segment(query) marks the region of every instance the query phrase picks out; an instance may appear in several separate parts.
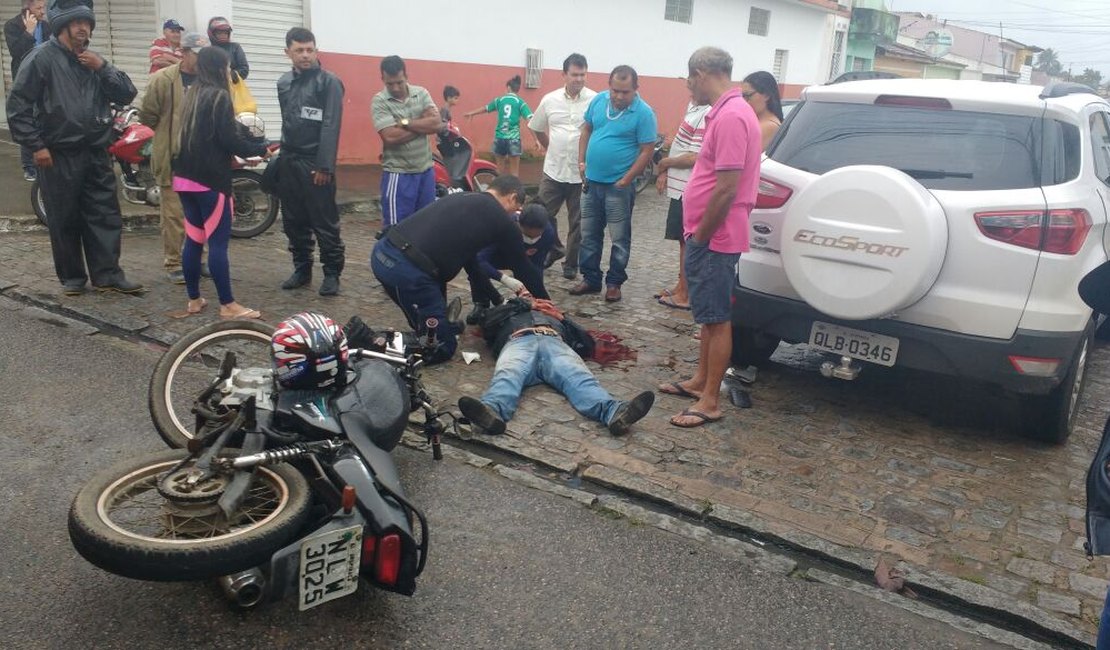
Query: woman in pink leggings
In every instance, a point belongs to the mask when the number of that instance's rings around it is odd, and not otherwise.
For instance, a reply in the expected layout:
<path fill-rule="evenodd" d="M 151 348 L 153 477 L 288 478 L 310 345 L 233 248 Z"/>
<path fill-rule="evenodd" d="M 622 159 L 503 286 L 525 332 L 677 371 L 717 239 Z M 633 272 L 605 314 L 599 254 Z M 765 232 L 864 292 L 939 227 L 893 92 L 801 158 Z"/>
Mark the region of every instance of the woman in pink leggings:
<path fill-rule="evenodd" d="M 219 48 L 205 47 L 198 54 L 196 77 L 187 89 L 183 108 L 180 152 L 173 163 L 173 188 L 180 196 L 184 208 L 186 237 L 182 253 L 182 265 L 188 298 L 187 313 L 194 314 L 203 310 L 208 302 L 200 296 L 201 255 L 206 242 L 209 248 L 208 265 L 219 296 L 221 318 L 261 318 L 260 312 L 237 303 L 232 295 L 228 256 L 232 208 L 232 157 L 270 156 L 265 143 L 252 141 L 245 128 L 236 122 L 229 91 L 229 63 L 227 55 Z"/>

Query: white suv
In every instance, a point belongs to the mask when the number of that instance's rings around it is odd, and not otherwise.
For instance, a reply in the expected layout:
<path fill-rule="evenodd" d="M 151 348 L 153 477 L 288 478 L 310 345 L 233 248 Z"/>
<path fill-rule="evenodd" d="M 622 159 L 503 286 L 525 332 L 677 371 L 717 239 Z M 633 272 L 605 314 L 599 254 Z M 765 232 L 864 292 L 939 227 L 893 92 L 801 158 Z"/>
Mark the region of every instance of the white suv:
<path fill-rule="evenodd" d="M 1107 259 L 1107 204 L 1110 194 L 1110 104 L 1074 83 L 1039 87 L 986 82 L 900 79 L 854 82 L 809 88 L 769 149 L 762 165 L 759 197 L 751 218 L 752 251 L 739 261 L 734 315 L 734 363 L 766 362 L 780 341 L 803 343 L 841 358 L 840 366 L 825 365 L 829 374 L 852 378 L 864 363 L 911 368 L 988 382 L 1020 395 L 1029 434 L 1061 443 L 1071 430 L 1097 320 L 1075 291 L 1081 277 Z"/>

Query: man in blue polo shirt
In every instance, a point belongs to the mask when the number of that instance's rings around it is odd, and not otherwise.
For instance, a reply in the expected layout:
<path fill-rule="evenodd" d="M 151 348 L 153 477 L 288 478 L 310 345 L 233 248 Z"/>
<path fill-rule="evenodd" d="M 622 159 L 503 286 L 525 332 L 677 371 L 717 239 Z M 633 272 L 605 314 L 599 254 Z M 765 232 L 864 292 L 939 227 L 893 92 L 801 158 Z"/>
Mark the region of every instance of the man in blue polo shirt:
<path fill-rule="evenodd" d="M 626 267 L 630 256 L 632 203 L 635 193 L 633 181 L 644 169 L 653 155 L 657 126 L 653 109 L 638 96 L 638 75 L 631 66 L 621 65 L 612 70 L 609 80 L 609 90 L 599 93 L 591 102 L 585 114 L 579 146 L 579 165 L 587 185 L 582 204 L 580 263 L 583 281 L 568 291 L 573 295 L 600 293 L 603 278 L 600 266 L 605 228 L 607 224 L 612 244 L 608 273 L 605 277 L 605 300 L 612 303 L 621 300 L 621 285 L 627 280 Z"/>

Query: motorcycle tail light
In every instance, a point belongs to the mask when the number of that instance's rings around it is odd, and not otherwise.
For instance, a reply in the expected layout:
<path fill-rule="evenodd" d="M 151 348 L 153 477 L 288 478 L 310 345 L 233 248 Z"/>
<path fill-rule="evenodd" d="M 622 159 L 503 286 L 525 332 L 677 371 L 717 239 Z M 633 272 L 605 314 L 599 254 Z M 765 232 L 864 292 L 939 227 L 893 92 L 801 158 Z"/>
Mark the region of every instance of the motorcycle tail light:
<path fill-rule="evenodd" d="M 375 576 L 378 582 L 391 586 L 397 583 L 401 565 L 402 545 L 399 535 L 394 533 L 381 537 L 377 552 L 374 567 Z"/>

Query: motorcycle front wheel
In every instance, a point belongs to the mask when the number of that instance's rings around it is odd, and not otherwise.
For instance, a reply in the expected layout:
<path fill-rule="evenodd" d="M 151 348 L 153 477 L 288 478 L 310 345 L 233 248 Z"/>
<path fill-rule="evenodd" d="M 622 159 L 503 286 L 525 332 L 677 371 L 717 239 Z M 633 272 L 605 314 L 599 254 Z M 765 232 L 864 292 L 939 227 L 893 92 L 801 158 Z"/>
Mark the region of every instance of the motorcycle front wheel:
<path fill-rule="evenodd" d="M 249 238 L 259 235 L 270 228 L 278 216 L 280 205 L 279 198 L 262 191 L 261 174 L 255 171 L 243 169 L 232 170 L 233 210 L 232 215 L 231 236 L 238 238 Z"/>
<path fill-rule="evenodd" d="M 160 581 L 180 581 L 216 578 L 263 564 L 277 551 L 291 542 L 307 520 L 311 500 L 308 482 L 294 467 L 282 464 L 258 468 L 242 505 L 229 519 L 216 503 L 228 477 L 217 475 L 209 479 L 210 492 L 206 499 L 191 496 L 187 499 L 164 497 L 158 483 L 188 455 L 183 451 L 168 451 L 124 461 L 98 474 L 79 491 L 69 512 L 69 533 L 73 546 L 88 562 L 115 574 L 136 579 Z M 188 464 L 174 473 L 189 471 Z M 202 492 L 209 487 L 201 483 Z"/>
<path fill-rule="evenodd" d="M 274 327 L 255 320 L 217 321 L 191 331 L 176 340 L 157 362 L 151 377 L 148 394 L 148 405 L 155 428 L 169 447 L 176 449 L 184 448 L 195 435 L 195 418 L 192 412 L 194 401 L 216 378 L 221 364 L 227 352 L 234 352 L 238 369 L 253 368 L 264 372 L 271 368 L 270 349 Z"/>
<path fill-rule="evenodd" d="M 477 192 L 482 192 L 486 191 L 491 183 L 498 177 L 499 173 L 491 170 L 481 170 L 474 174 L 472 182 L 473 186 L 472 191 Z"/>
<path fill-rule="evenodd" d="M 649 162 L 649 163 L 642 173 L 636 177 L 633 181 L 634 190 L 637 194 L 642 192 L 646 188 L 651 185 L 654 179 L 654 163 Z"/>
<path fill-rule="evenodd" d="M 36 216 L 42 225 L 48 227 L 48 221 L 44 194 L 42 190 L 40 182 L 37 180 L 32 183 L 31 192 L 31 203 Z"/>

